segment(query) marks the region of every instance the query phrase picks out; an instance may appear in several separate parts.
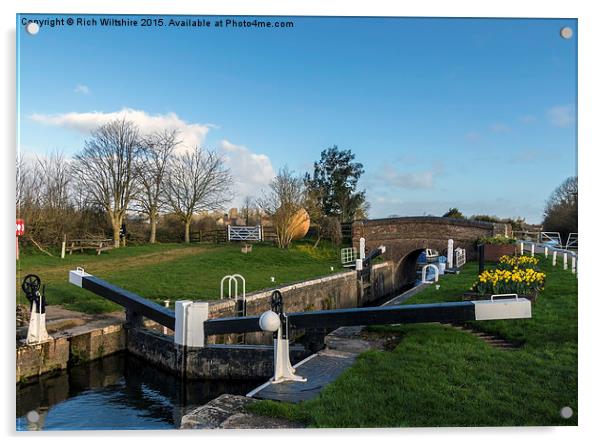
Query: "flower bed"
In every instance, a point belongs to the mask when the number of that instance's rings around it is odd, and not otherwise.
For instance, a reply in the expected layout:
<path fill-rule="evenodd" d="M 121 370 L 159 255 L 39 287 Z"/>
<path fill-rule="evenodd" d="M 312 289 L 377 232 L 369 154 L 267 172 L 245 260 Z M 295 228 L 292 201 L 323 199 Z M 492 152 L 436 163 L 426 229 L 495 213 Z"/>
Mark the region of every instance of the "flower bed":
<path fill-rule="evenodd" d="M 545 274 L 530 268 L 522 269 L 516 267 L 512 270 L 497 269 L 485 271 L 479 275 L 479 279 L 474 284 L 471 290 L 481 297 L 487 298 L 495 294 L 517 294 L 528 298 L 534 300 L 540 291 L 544 289 L 545 279 Z"/>
<path fill-rule="evenodd" d="M 514 256 L 504 255 L 500 257 L 498 264 L 498 269 L 508 270 L 512 270 L 515 268 L 524 269 L 531 268 L 535 269 L 538 264 L 539 264 L 539 260 L 535 257 L 527 256 Z"/>

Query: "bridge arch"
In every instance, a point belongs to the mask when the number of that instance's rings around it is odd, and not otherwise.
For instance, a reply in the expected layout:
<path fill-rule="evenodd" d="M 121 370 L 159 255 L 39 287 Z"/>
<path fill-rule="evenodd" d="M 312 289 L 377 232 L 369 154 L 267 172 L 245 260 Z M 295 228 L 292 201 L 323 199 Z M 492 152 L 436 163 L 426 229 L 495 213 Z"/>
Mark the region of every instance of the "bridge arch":
<path fill-rule="evenodd" d="M 463 219 L 436 217 L 401 217 L 381 219 L 355 221 L 352 225 L 353 246 L 359 247 L 359 239 L 363 237 L 366 241 L 366 247 L 368 251 L 381 245 L 386 245 L 385 259 L 393 261 L 396 266 L 396 276 L 400 284 L 408 284 L 415 279 L 416 262 L 421 251 L 428 249 L 437 250 L 442 256 L 446 252 L 448 240 L 453 238 L 455 247 L 460 247 L 466 249 L 467 259 L 475 259 L 477 254 L 476 247 L 477 238 L 496 235 L 512 236 L 511 227 L 506 224 L 474 221 Z"/>

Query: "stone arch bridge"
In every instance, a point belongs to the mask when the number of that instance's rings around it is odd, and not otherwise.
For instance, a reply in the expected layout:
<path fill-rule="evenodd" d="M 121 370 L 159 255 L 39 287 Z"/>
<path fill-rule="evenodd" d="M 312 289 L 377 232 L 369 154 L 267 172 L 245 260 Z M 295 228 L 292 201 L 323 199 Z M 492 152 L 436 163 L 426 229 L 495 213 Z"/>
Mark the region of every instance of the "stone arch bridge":
<path fill-rule="evenodd" d="M 475 259 L 477 255 L 476 242 L 480 237 L 499 235 L 511 235 L 511 228 L 508 224 L 474 221 L 461 219 L 438 217 L 399 217 L 392 218 L 356 221 L 352 224 L 352 235 L 353 245 L 358 249 L 360 237 L 365 237 L 367 251 L 384 244 L 387 248 L 384 258 L 395 262 L 398 282 L 404 284 L 412 282 L 415 278 L 416 262 L 421 252 L 428 248 L 436 250 L 441 254 L 446 254 L 448 239 L 454 239 L 454 247 L 460 247 L 466 249 L 467 259 Z"/>

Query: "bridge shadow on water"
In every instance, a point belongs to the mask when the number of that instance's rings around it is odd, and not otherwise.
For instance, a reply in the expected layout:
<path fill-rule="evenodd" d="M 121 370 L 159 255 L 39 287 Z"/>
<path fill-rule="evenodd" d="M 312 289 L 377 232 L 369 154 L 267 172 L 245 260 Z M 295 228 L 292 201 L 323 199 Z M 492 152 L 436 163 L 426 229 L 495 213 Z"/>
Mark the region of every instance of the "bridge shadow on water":
<path fill-rule="evenodd" d="M 130 354 L 120 353 L 100 360 L 71 367 L 68 371 L 34 379 L 17 387 L 16 428 L 22 431 L 32 430 L 137 429 L 171 429 L 179 427 L 182 415 L 224 393 L 245 394 L 262 382 L 225 380 L 185 381 L 174 375 L 167 373 L 140 360 Z"/>

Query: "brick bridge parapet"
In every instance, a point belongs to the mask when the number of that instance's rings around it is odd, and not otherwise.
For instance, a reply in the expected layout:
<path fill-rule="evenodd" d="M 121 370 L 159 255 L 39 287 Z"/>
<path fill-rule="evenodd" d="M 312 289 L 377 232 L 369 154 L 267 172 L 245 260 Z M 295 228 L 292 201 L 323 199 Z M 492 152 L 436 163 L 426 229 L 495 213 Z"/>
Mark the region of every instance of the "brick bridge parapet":
<path fill-rule="evenodd" d="M 476 242 L 479 238 L 488 236 L 501 235 L 512 236 L 511 228 L 508 224 L 476 221 L 461 219 L 428 216 L 426 217 L 403 217 L 355 221 L 352 225 L 352 233 L 353 245 L 358 249 L 360 237 L 365 238 L 367 251 L 384 244 L 387 248 L 385 259 L 394 261 L 397 265 L 400 274 L 405 275 L 404 281 L 413 280 L 415 275 L 414 270 L 416 261 L 420 252 L 427 248 L 437 250 L 441 254 L 446 253 L 448 240 L 453 238 L 455 247 L 460 247 L 466 249 L 467 259 L 475 259 L 477 254 L 476 247 Z"/>

